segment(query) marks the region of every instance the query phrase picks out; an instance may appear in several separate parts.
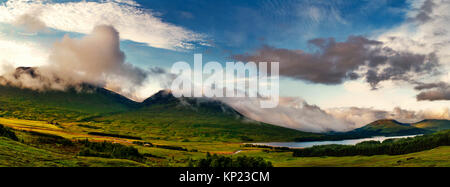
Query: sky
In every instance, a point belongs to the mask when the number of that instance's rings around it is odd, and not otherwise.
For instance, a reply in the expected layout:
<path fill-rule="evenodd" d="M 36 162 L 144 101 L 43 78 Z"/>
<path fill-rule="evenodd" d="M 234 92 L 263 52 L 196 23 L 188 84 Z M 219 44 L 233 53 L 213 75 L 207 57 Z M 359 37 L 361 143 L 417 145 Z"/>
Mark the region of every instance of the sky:
<path fill-rule="evenodd" d="M 71 75 L 67 67 L 79 70 L 83 75 L 75 81 L 93 81 L 136 100 L 144 99 L 167 86 L 166 80 L 171 77 L 161 72 L 168 72 L 173 64 L 178 61 L 193 63 L 193 54 L 202 53 L 204 62 L 215 61 L 224 64 L 229 61 L 275 60 L 280 61 L 280 92 L 282 101 L 277 109 L 262 110 L 244 101 L 226 101 L 239 111 L 258 120 L 296 129 L 312 131 L 343 131 L 358 127 L 379 118 L 391 118 L 409 122 L 429 118 L 449 118 L 450 82 L 450 36 L 448 32 L 450 19 L 450 0 L 360 0 L 356 1 L 340 0 L 262 0 L 254 1 L 232 0 L 142 0 L 137 1 L 129 0 L 78 1 L 64 0 L 0 0 L 0 68 L 0 74 L 8 74 L 8 67 L 28 66 L 33 67 L 45 66 L 48 71 L 68 72 L 64 75 Z M 91 55 L 95 53 L 111 55 L 111 59 Z M 267 114 L 275 114 L 276 118 L 268 119 Z M 67 51 L 78 60 L 70 60 Z M 51 88 L 58 88 L 62 85 L 51 84 Z M 106 48 L 112 51 L 105 52 L 99 48 Z M 111 26 L 98 28 L 99 24 Z"/>

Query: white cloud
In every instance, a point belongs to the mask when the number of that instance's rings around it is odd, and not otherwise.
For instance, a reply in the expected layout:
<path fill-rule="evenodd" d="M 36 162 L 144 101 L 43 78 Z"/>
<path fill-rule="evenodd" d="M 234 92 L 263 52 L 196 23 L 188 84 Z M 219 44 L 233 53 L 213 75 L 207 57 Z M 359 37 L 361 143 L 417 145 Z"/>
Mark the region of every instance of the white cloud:
<path fill-rule="evenodd" d="M 39 66 L 43 65 L 47 63 L 48 55 L 49 53 L 47 49 L 35 43 L 31 42 L 24 42 L 11 40 L 0 35 L 0 65 L 4 64 L 8 64 L 15 67 L 22 66 Z M 1 70 L 0 68 L 0 73 L 2 73 Z"/>
<path fill-rule="evenodd" d="M 91 2 L 82 1 L 80 2 L 56 3 L 44 0 L 35 1 L 15 0 L 10 0 L 5 3 L 0 5 L 0 22 L 9 23 L 13 23 L 20 16 L 34 12 L 38 12 L 39 19 L 48 27 L 68 32 L 89 33 L 95 25 L 105 24 L 114 26 L 121 34 L 121 38 L 138 42 L 145 43 L 153 47 L 168 49 L 192 49 L 196 43 L 201 44 L 205 43 L 205 36 L 175 25 L 169 23 L 163 22 L 161 18 L 157 17 L 157 13 L 146 9 L 140 8 L 136 2 L 128 0 L 113 1 Z"/>
<path fill-rule="evenodd" d="M 355 81 L 348 81 L 342 85 L 344 89 L 338 94 L 330 94 L 326 100 L 314 102 L 325 109 L 332 108 L 355 107 L 371 108 L 374 109 L 389 111 L 397 107 L 401 107 L 405 109 L 417 111 L 421 110 L 440 109 L 449 107 L 449 101 L 417 101 L 416 96 L 419 93 L 411 87 L 412 86 L 403 82 L 386 81 L 381 84 L 379 89 L 375 90 L 371 90 L 369 86 L 360 80 Z"/>
<path fill-rule="evenodd" d="M 450 8 L 450 1 L 446 0 L 412 0 L 410 1 L 412 8 L 407 14 L 409 20 L 395 28 L 389 30 L 378 36 L 379 40 L 384 42 L 388 46 L 397 50 L 404 50 L 419 53 L 426 53 L 435 52 L 439 58 L 440 62 L 443 67 L 442 70 L 444 78 L 438 76 L 436 80 L 445 79 L 446 74 L 450 69 L 450 12 L 448 11 Z M 419 19 L 419 15 L 422 15 L 422 19 Z"/>
<path fill-rule="evenodd" d="M 395 107 L 392 111 L 383 110 L 379 110 L 371 108 L 347 107 L 342 108 L 333 108 L 325 110 L 328 114 L 332 116 L 337 120 L 341 120 L 353 125 L 353 127 L 361 127 L 374 121 L 381 119 L 394 119 L 401 122 L 406 123 L 414 123 L 420 121 L 424 119 L 450 119 L 450 115 L 449 108 L 447 107 L 436 109 L 419 110 L 417 111 L 403 109 L 399 107 Z"/>
<path fill-rule="evenodd" d="M 381 110 L 368 107 L 342 107 L 323 109 L 315 105 L 309 104 L 304 100 L 298 97 L 281 97 L 278 107 L 274 108 L 259 108 L 259 98 L 220 98 L 218 99 L 228 104 L 242 114 L 251 119 L 288 128 L 311 132 L 348 131 L 358 128 L 380 119 L 394 119 L 406 123 L 412 123 L 420 121 L 424 119 L 450 119 L 450 112 L 448 106 L 440 108 L 427 109 L 423 110 L 410 110 L 398 107 L 395 107 L 391 110 Z"/>
<path fill-rule="evenodd" d="M 260 108 L 260 98 L 220 98 L 218 99 L 228 104 L 245 116 L 251 119 L 280 126 L 304 131 L 313 132 L 342 131 L 347 131 L 355 128 L 354 124 L 348 122 L 344 120 L 338 119 L 329 114 L 317 106 L 308 104 L 307 102 L 300 98 L 296 97 L 281 97 L 279 104 L 276 108 Z"/>

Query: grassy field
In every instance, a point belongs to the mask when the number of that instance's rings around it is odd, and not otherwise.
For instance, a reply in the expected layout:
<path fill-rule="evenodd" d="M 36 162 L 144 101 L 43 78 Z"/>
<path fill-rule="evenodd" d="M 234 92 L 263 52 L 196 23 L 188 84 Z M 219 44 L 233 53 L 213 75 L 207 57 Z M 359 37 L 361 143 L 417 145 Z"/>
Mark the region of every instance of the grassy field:
<path fill-rule="evenodd" d="M 255 150 L 243 152 L 243 154 L 250 156 L 261 156 L 273 163 L 275 167 L 450 167 L 450 146 L 443 146 L 434 149 L 410 154 L 390 156 L 391 155 L 361 156 L 333 157 L 292 157 L 292 152 L 270 153 L 264 152 L 260 150 Z"/>
<path fill-rule="evenodd" d="M 139 167 L 162 166 L 162 167 L 187 166 L 189 159 L 199 159 L 204 158 L 207 152 L 223 155 L 232 156 L 240 156 L 242 155 L 260 157 L 272 162 L 275 167 L 287 167 L 308 166 L 308 167 L 337 166 L 353 167 L 380 166 L 450 166 L 450 147 L 441 147 L 431 150 L 403 155 L 391 156 L 386 155 L 368 156 L 334 157 L 292 157 L 292 151 L 282 152 L 278 152 L 267 148 L 245 147 L 242 143 L 206 142 L 192 142 L 160 140 L 151 138 L 144 137 L 140 142 L 148 142 L 156 146 L 151 147 L 135 144 L 133 139 L 120 138 L 100 136 L 95 136 L 87 134 L 93 128 L 89 126 L 81 126 L 69 123 L 56 125 L 45 122 L 15 119 L 0 118 L 0 124 L 12 128 L 21 141 L 14 141 L 6 138 L 0 137 L 0 166 L 86 166 L 109 167 L 119 166 L 128 167 Z M 39 136 L 28 131 L 57 135 L 72 141 L 83 139 L 88 139 L 95 142 L 100 142 L 104 141 L 113 142 L 135 147 L 139 150 L 139 153 L 148 155 L 143 163 L 125 159 L 114 159 L 94 157 L 77 156 L 77 148 L 67 147 L 57 144 L 50 144 L 34 143 Z M 182 147 L 185 150 L 175 150 L 164 146 Z"/>
<path fill-rule="evenodd" d="M 0 137 L 0 167 L 4 166 L 11 167 L 75 167 L 79 166 L 94 167 L 143 167 L 147 165 L 136 162 L 128 160 L 120 159 L 110 159 L 94 157 L 83 157 L 56 153 L 53 151 L 32 147 L 19 142 L 15 141 L 2 137 Z"/>

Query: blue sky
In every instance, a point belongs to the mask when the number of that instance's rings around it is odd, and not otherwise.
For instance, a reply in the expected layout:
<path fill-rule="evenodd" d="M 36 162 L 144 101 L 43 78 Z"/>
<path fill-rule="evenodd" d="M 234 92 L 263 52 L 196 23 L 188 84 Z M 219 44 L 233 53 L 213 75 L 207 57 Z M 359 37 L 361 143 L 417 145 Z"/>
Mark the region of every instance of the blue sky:
<path fill-rule="evenodd" d="M 404 12 L 410 6 L 403 1 L 377 1 L 377 4 L 372 1 L 317 1 L 305 0 L 301 1 L 283 0 L 239 1 L 240 0 L 208 1 L 184 0 L 162 1 L 152 0 L 148 1 L 137 1 L 144 6 L 161 13 L 162 20 L 187 28 L 196 32 L 207 34 L 214 42 L 220 48 L 237 52 L 245 52 L 259 46 L 262 43 L 287 48 L 304 48 L 307 40 L 318 37 L 333 37 L 344 40 L 348 35 L 371 35 L 376 30 L 389 28 L 403 22 L 405 18 Z"/>
<path fill-rule="evenodd" d="M 220 1 L 208 0 L 203 1 L 193 0 L 173 0 L 169 1 L 155 0 L 139 0 L 137 8 L 146 11 L 150 11 L 164 22 L 179 26 L 196 33 L 205 35 L 204 39 L 213 46 L 196 45 L 193 50 L 163 50 L 140 43 L 123 40 L 122 47 L 129 57 L 128 61 L 138 65 L 157 65 L 168 64 L 180 59 L 185 59 L 187 54 L 198 53 L 211 53 L 212 59 L 219 58 L 224 59 L 235 53 L 245 53 L 256 49 L 264 44 L 282 48 L 308 50 L 307 41 L 314 38 L 333 37 L 339 40 L 344 40 L 350 35 L 358 35 L 371 36 L 382 30 L 388 29 L 399 24 L 405 20 L 405 12 L 411 5 L 402 0 L 390 1 L 348 1 L 343 0 L 331 1 L 299 0 L 267 0 L 251 1 L 229 0 Z M 61 31 L 53 28 L 51 33 L 40 33 L 36 36 L 25 38 L 40 42 L 48 45 L 52 40 L 57 40 L 68 33 L 72 36 L 82 36 L 74 32 Z M 142 59 L 154 59 L 161 62 L 154 64 L 146 62 Z M 77 2 L 79 1 L 54 0 L 53 3 Z M 22 39 L 16 35 L 16 39 Z M 159 54 L 155 58 L 154 54 Z"/>

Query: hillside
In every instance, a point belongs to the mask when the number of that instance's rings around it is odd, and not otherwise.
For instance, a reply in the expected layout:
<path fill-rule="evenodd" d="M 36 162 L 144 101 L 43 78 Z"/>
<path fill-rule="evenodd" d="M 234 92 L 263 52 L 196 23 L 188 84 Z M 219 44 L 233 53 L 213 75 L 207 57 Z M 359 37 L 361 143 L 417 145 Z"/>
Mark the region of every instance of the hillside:
<path fill-rule="evenodd" d="M 139 104 L 111 91 L 101 88 L 84 85 L 81 91 L 74 88 L 70 88 L 65 91 L 37 91 L 8 86 L 0 86 L 0 116 L 34 120 L 50 120 L 54 119 L 60 121 L 68 121 L 79 120 L 103 114 L 127 111 L 138 107 Z"/>
<path fill-rule="evenodd" d="M 52 124 L 74 123 L 86 127 L 90 126 L 93 128 L 77 128 L 70 126 L 71 130 L 78 131 L 99 132 L 137 136 L 155 139 L 183 141 L 223 141 L 227 142 L 266 141 L 293 141 L 297 138 L 320 138 L 324 135 L 308 133 L 253 121 L 246 118 L 227 105 L 218 101 L 210 100 L 203 98 L 175 98 L 169 91 L 161 91 L 139 104 L 109 90 L 84 84 L 80 89 L 70 88 L 65 91 L 37 91 L 9 86 L 0 86 L 0 117 L 32 120 L 39 121 L 46 121 Z"/>
<path fill-rule="evenodd" d="M 440 120 L 432 119 L 428 119 L 415 123 L 414 123 L 411 125 L 418 128 L 425 129 L 434 131 L 438 131 L 450 129 L 450 120 Z"/>
<path fill-rule="evenodd" d="M 183 146 L 186 150 L 176 150 L 172 149 L 168 146 L 147 146 L 133 144 L 146 159 L 139 162 L 127 159 L 121 159 L 105 158 L 101 155 L 81 156 L 80 152 L 83 145 L 75 142 L 72 144 L 67 144 L 67 140 L 75 141 L 78 138 L 84 135 L 63 134 L 55 129 L 60 129 L 54 126 L 55 131 L 46 131 L 51 134 L 45 134 L 34 132 L 27 132 L 19 130 L 14 130 L 20 141 L 15 141 L 9 138 L 0 136 L 0 167 L 9 167 L 13 166 L 34 167 L 42 166 L 49 167 L 134 167 L 161 166 L 165 167 L 184 166 L 188 165 L 190 159 L 196 159 L 205 158 L 206 152 L 223 155 L 227 157 L 232 156 L 233 153 L 239 156 L 256 157 L 261 157 L 271 162 L 277 167 L 318 166 L 361 166 L 365 167 L 370 166 L 449 166 L 450 147 L 444 146 L 430 150 L 402 155 L 391 156 L 385 155 L 366 156 L 324 157 L 292 157 L 292 150 L 281 151 L 269 148 L 247 147 L 232 143 L 217 143 L 170 142 L 172 146 Z M 99 137 L 88 137 L 92 141 L 104 141 Z M 156 145 L 164 143 L 160 141 L 151 141 Z M 13 123 L 29 123 L 20 120 Z M 31 123 L 37 127 L 46 124 L 39 124 Z M 15 129 L 17 125 L 9 124 Z M 129 143 L 123 143 L 126 145 L 133 145 Z"/>
<path fill-rule="evenodd" d="M 430 133 L 431 131 L 424 129 L 418 128 L 406 123 L 401 123 L 395 120 L 387 119 L 383 119 L 385 120 L 378 120 L 360 128 L 356 129 L 346 133 L 348 135 L 356 135 L 364 137 L 375 136 L 391 136 L 410 135 L 423 134 Z"/>
<path fill-rule="evenodd" d="M 179 107 L 189 108 L 195 110 L 202 110 L 198 112 L 200 112 L 212 114 L 216 114 L 233 116 L 237 118 L 243 118 L 245 117 L 231 107 L 226 104 L 216 100 L 212 100 L 207 98 L 187 98 L 183 97 L 181 98 L 177 98 L 173 96 L 170 90 L 161 90 L 152 96 L 142 102 L 143 107 L 151 107 L 159 105 L 175 104 Z"/>
<path fill-rule="evenodd" d="M 40 148 L 33 147 L 19 142 L 8 139 L 9 138 L 0 137 L 0 167 L 142 167 L 146 166 L 146 165 L 129 160 L 121 159 L 113 159 L 94 157 L 76 157 L 72 155 L 63 154 L 48 150 Z"/>
<path fill-rule="evenodd" d="M 233 141 L 237 142 L 260 141 L 293 141 L 297 138 L 319 138 L 324 136 L 319 134 L 303 132 L 295 130 L 267 124 L 257 122 L 246 118 L 227 105 L 218 101 L 209 100 L 204 98 L 175 98 L 169 91 L 160 91 L 148 99 L 143 102 L 143 106 L 137 110 L 130 111 L 92 119 L 97 122 L 113 124 L 109 128 L 110 131 L 118 131 L 125 128 L 142 137 L 155 136 L 170 140 L 195 141 Z"/>

